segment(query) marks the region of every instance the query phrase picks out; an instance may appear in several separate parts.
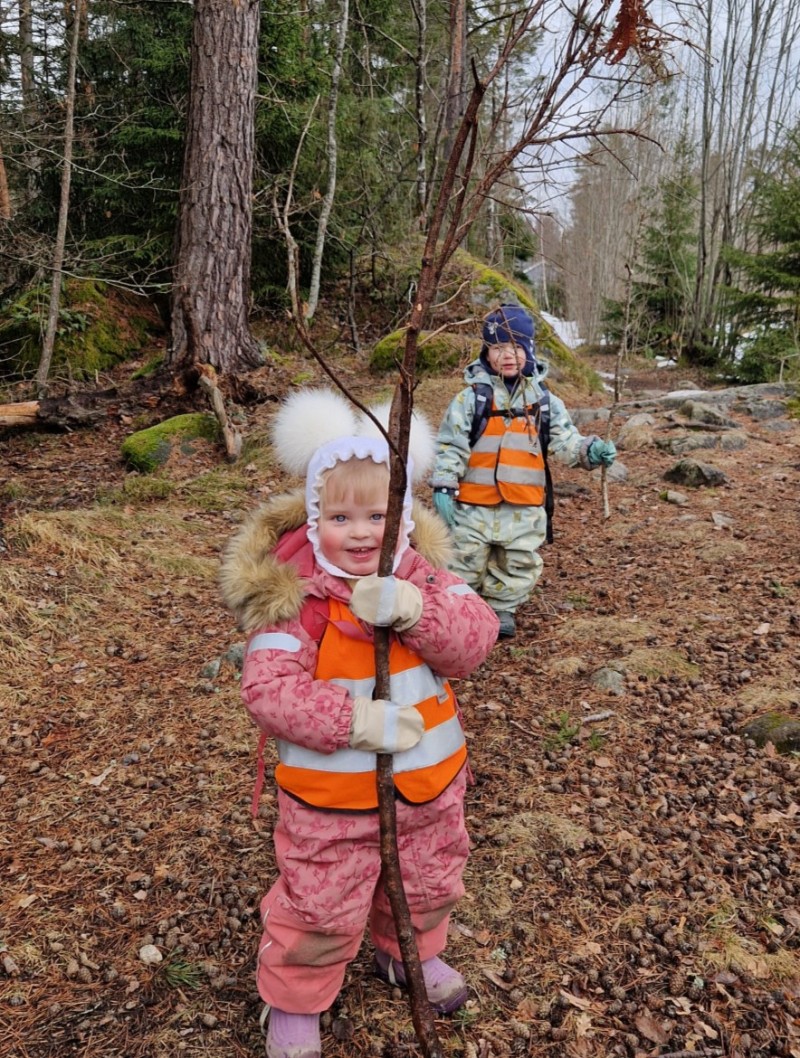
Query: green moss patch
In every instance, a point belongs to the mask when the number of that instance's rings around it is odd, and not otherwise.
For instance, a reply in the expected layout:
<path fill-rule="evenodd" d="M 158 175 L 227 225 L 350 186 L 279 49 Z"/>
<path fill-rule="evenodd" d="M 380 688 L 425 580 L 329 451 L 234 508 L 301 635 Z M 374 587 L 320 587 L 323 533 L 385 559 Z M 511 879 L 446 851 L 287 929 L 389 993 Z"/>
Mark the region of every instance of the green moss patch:
<path fill-rule="evenodd" d="M 68 279 L 63 284 L 58 323 L 53 350 L 52 373 L 66 372 L 75 379 L 91 377 L 132 356 L 159 327 L 154 313 L 152 319 L 145 315 L 139 302 L 133 305 L 128 297 L 99 281 Z M 0 341 L 5 351 L 2 372 L 6 377 L 28 377 L 37 370 L 46 326 L 50 293 L 48 285 L 41 284 L 27 290 L 0 312 Z"/>
<path fill-rule="evenodd" d="M 124 460 L 130 467 L 144 473 L 149 473 L 166 463 L 172 453 L 177 449 L 185 455 L 193 454 L 193 441 L 202 440 L 218 443 L 222 434 L 216 417 L 206 413 L 190 413 L 177 416 L 144 430 L 132 434 L 122 443 L 121 452 Z"/>
<path fill-rule="evenodd" d="M 467 363 L 479 354 L 481 340 L 454 333 L 441 332 L 430 338 L 424 331 L 419 338 L 417 357 L 417 371 L 421 374 L 434 374 L 446 371 Z M 382 372 L 396 369 L 397 365 L 402 361 L 406 334 L 405 329 L 400 329 L 391 333 L 379 341 L 374 348 L 370 360 L 370 367 L 373 371 Z"/>

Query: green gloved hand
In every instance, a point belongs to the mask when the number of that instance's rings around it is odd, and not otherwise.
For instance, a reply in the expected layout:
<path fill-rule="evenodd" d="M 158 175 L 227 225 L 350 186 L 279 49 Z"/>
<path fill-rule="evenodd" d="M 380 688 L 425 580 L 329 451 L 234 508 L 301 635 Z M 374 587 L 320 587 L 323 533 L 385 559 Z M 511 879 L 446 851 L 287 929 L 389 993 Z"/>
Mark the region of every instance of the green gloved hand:
<path fill-rule="evenodd" d="M 612 465 L 616 457 L 616 448 L 613 442 L 609 440 L 605 441 L 598 439 L 591 443 L 587 451 L 587 456 L 590 467 L 595 468 L 602 465 L 608 467 Z"/>
<path fill-rule="evenodd" d="M 455 520 L 455 501 L 453 491 L 447 489 L 435 488 L 433 494 L 433 500 L 436 511 L 448 526 L 452 527 Z"/>

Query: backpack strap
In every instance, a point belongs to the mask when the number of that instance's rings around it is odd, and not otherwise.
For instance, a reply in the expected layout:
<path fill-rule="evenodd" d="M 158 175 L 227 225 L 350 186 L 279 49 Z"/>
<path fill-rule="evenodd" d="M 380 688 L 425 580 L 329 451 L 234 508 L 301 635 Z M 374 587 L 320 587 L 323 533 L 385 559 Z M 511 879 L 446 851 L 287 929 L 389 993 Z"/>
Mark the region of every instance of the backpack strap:
<path fill-rule="evenodd" d="M 545 384 L 541 383 L 542 395 L 539 404 L 540 413 L 539 426 L 539 439 L 545 466 L 545 509 L 547 521 L 546 530 L 546 543 L 553 543 L 554 491 L 552 477 L 547 457 L 550 438 L 550 393 Z"/>
<path fill-rule="evenodd" d="M 471 449 L 485 430 L 492 409 L 493 397 L 493 386 L 489 383 L 476 383 L 472 386 L 475 396 L 475 407 L 469 437 L 469 444 Z"/>

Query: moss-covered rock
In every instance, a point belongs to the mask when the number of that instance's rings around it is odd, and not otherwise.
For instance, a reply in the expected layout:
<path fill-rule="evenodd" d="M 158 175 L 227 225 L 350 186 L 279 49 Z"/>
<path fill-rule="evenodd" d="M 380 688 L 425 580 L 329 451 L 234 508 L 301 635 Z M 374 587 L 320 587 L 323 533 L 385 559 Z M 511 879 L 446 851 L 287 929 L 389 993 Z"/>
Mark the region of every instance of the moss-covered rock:
<path fill-rule="evenodd" d="M 454 260 L 472 272 L 471 295 L 473 302 L 483 306 L 488 313 L 496 304 L 507 303 L 518 303 L 534 314 L 539 310 L 530 291 L 521 281 L 510 277 L 504 273 L 485 264 L 464 251 L 460 251 L 455 255 Z"/>
<path fill-rule="evenodd" d="M 597 373 L 562 342 L 553 329 L 541 316 L 538 306 L 527 284 L 485 264 L 465 251 L 461 250 L 454 255 L 452 266 L 470 276 L 470 297 L 476 312 L 485 314 L 504 303 L 519 303 L 532 314 L 535 320 L 535 340 L 538 357 L 552 364 L 555 376 L 560 376 L 584 391 L 591 393 L 602 392 L 602 381 Z"/>
<path fill-rule="evenodd" d="M 771 712 L 756 718 L 745 725 L 742 729 L 742 734 L 752 739 L 760 747 L 762 747 L 771 742 L 779 753 L 800 752 L 800 721 L 780 713 Z"/>
<path fill-rule="evenodd" d="M 456 333 L 441 332 L 432 337 L 428 337 L 428 332 L 423 332 L 420 336 L 417 355 L 417 371 L 421 374 L 435 374 L 466 364 L 480 352 L 480 339 L 467 337 Z M 370 369 L 381 372 L 395 369 L 402 360 L 406 333 L 405 329 L 400 329 L 391 333 L 377 343 L 370 358 Z"/>
<path fill-rule="evenodd" d="M 569 401 L 578 394 L 558 391 L 562 382 L 584 394 L 603 392 L 602 380 L 592 368 L 561 341 L 550 325 L 542 318 L 531 287 L 525 280 L 490 266 L 464 249 L 458 249 L 446 266 L 439 289 L 439 304 L 433 307 L 436 329 L 457 323 L 452 332 L 439 331 L 428 349 L 421 347 L 419 365 L 421 372 L 431 375 L 467 364 L 480 350 L 480 319 L 504 302 L 520 304 L 534 315 L 536 323 L 536 345 L 539 356 L 551 365 L 550 384 L 556 393 Z M 419 262 L 423 252 L 423 244 L 419 237 L 411 237 L 395 247 L 383 261 L 380 272 L 380 297 L 397 313 L 402 309 L 419 274 Z M 371 357 L 371 365 L 377 372 L 395 369 L 401 351 L 404 331 L 396 331 L 378 343 Z M 475 325 L 466 331 L 463 321 L 471 316 L 475 321 Z"/>
<path fill-rule="evenodd" d="M 171 418 L 144 430 L 132 434 L 122 443 L 121 452 L 124 460 L 130 467 L 144 473 L 149 473 L 166 463 L 177 445 L 184 454 L 193 455 L 192 443 L 199 439 L 217 443 L 221 437 L 219 422 L 213 415 L 206 413 L 188 413 Z"/>
<path fill-rule="evenodd" d="M 63 284 L 58 325 L 53 349 L 52 372 L 67 370 L 70 376 L 78 379 L 91 377 L 132 356 L 159 327 L 154 318 L 148 318 L 138 305 L 135 310 L 126 296 L 99 281 L 68 279 Z M 27 377 L 34 373 L 39 363 L 49 301 L 49 287 L 39 285 L 27 290 L 0 311 L 0 343 L 4 349 L 3 367 L 0 372 L 7 377 Z"/>

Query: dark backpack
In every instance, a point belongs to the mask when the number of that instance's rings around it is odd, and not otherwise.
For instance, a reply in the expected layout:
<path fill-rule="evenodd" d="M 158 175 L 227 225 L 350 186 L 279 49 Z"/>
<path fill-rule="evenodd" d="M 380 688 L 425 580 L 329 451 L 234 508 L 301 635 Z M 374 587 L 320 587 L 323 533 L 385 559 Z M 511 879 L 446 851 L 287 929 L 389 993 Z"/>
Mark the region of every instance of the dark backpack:
<path fill-rule="evenodd" d="M 553 485 L 547 457 L 550 435 L 550 394 L 545 385 L 540 384 L 543 391 L 541 400 L 525 409 L 510 412 L 513 417 L 520 417 L 526 414 L 533 416 L 537 426 L 537 431 L 545 467 L 545 501 L 544 506 L 547 518 L 546 543 L 552 543 L 553 539 L 552 525 L 554 509 Z M 471 449 L 485 430 L 490 416 L 507 417 L 510 411 L 492 410 L 493 398 L 493 387 L 491 383 L 475 383 L 472 387 L 475 393 L 475 408 L 469 436 L 469 443 Z"/>

